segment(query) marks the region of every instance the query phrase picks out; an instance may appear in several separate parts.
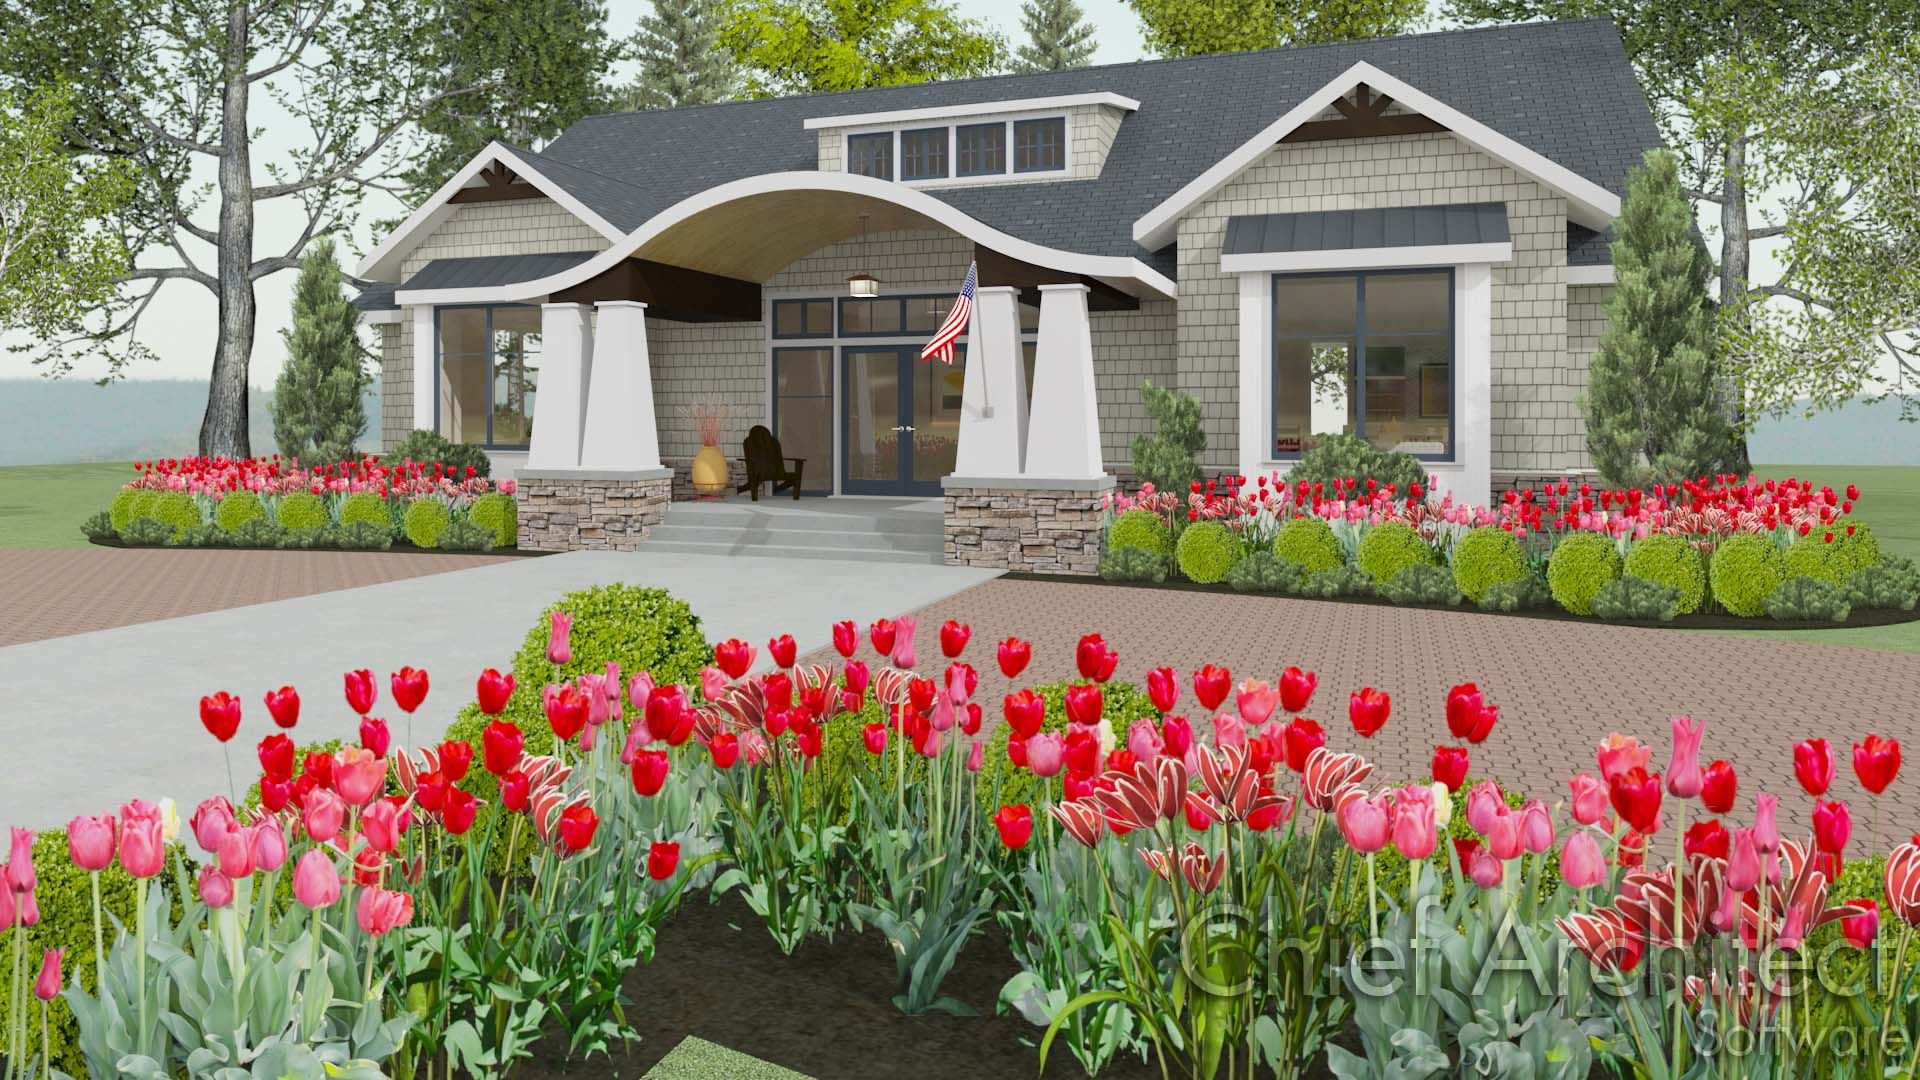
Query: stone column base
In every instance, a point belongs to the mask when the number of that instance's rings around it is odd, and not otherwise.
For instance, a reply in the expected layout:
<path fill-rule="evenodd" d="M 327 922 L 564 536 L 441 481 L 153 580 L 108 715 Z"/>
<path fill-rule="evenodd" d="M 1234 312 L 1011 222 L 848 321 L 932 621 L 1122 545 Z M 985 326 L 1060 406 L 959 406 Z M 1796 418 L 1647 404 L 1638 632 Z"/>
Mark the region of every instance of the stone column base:
<path fill-rule="evenodd" d="M 1052 480 L 1041 478 L 977 478 L 949 477 L 944 480 L 945 562 L 951 565 L 1082 576 L 1096 575 L 1103 552 L 1106 504 L 1116 485 L 1110 476 L 1091 480 Z"/>
<path fill-rule="evenodd" d="M 670 470 L 521 469 L 517 474 L 519 547 L 539 551 L 602 550 L 632 551 L 664 517 L 671 497 L 672 475 Z"/>

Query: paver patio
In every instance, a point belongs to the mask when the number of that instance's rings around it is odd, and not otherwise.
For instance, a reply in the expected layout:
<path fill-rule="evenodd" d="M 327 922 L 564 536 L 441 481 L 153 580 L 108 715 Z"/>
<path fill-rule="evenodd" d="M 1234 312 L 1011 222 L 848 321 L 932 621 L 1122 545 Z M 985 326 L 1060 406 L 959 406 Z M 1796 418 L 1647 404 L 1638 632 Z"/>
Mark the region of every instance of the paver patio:
<path fill-rule="evenodd" d="M 1318 673 L 1320 686 L 1306 714 L 1324 724 L 1334 747 L 1360 751 L 1377 764 L 1376 782 L 1427 778 L 1433 747 L 1447 738 L 1443 698 L 1451 685 L 1475 680 L 1501 710 L 1499 724 L 1488 741 L 1472 749 L 1474 774 L 1552 801 L 1565 801 L 1569 776 L 1595 769 L 1594 745 L 1611 730 L 1632 734 L 1655 747 L 1655 767 L 1665 767 L 1669 715 L 1683 712 L 1706 721 L 1705 758 L 1726 757 L 1740 773 L 1739 816 L 1750 817 L 1754 792 L 1780 794 L 1783 823 L 1807 829 L 1811 802 L 1792 780 L 1790 746 L 1810 736 L 1826 737 L 1840 760 L 1832 797 L 1848 800 L 1855 813 L 1855 851 L 1871 838 L 1902 841 L 1920 828 L 1920 774 L 1913 766 L 1877 801 L 1858 786 L 1850 769 L 1852 743 L 1871 731 L 1896 736 L 1910 747 L 1920 743 L 1919 655 L 1566 621 L 1331 602 L 999 578 L 947 598 L 920 611 L 922 667 L 938 662 L 937 626 L 948 617 L 972 624 L 976 634 L 967 654 L 982 675 L 978 699 L 993 717 L 1008 686 L 994 662 L 995 642 L 1012 633 L 1034 642 L 1034 659 L 1020 686 L 1075 679 L 1073 648 L 1081 634 L 1098 630 L 1121 655 L 1115 680 L 1139 683 L 1150 666 L 1173 665 L 1185 676 L 1205 662 L 1229 666 L 1236 678 L 1273 679 L 1290 663 Z M 1370 743 L 1356 737 L 1346 719 L 1347 694 L 1367 684 L 1393 695 L 1392 720 Z M 1191 714 L 1198 708 L 1185 682 L 1180 709 Z"/>

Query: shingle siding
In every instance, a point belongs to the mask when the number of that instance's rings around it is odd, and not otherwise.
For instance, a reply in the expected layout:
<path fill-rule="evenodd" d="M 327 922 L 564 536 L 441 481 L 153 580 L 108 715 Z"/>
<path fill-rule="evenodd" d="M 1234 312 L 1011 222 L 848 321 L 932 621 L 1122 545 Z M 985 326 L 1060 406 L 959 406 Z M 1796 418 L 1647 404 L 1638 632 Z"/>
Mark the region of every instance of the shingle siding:
<path fill-rule="evenodd" d="M 406 350 L 410 335 L 406 322 L 383 324 L 377 327 L 381 385 L 380 448 L 385 450 L 404 438 L 413 426 L 413 387 L 411 354 Z"/>
<path fill-rule="evenodd" d="M 1590 363 L 1599 346 L 1599 341 L 1607 322 L 1606 305 L 1613 295 L 1613 285 L 1573 286 L 1568 289 L 1568 362 L 1565 372 L 1574 400 L 1574 422 L 1556 449 L 1557 469 L 1591 469 L 1592 465 L 1585 439 L 1584 419 L 1579 406 L 1579 398 L 1585 389 Z"/>

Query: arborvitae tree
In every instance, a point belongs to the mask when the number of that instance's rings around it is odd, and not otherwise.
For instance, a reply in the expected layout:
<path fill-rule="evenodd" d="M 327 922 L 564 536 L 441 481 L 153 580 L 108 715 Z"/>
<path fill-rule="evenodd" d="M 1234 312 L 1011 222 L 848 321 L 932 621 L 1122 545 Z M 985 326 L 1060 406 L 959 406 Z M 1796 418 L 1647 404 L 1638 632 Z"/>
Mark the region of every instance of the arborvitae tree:
<path fill-rule="evenodd" d="M 1024 0 L 1020 19 L 1028 40 L 1016 51 L 1015 66 L 1020 71 L 1051 71 L 1086 66 L 1095 50 L 1094 30 L 1076 0 Z"/>
<path fill-rule="evenodd" d="M 1608 322 L 1590 366 L 1583 402 L 1589 451 L 1605 479 L 1617 485 L 1692 478 L 1721 470 L 1735 446 L 1714 362 L 1715 318 L 1706 290 L 1713 263 L 1692 227 L 1692 215 L 1679 181 L 1677 159 L 1668 151 L 1652 151 L 1632 174 L 1611 249 L 1616 283 L 1607 305 Z"/>
<path fill-rule="evenodd" d="M 354 457 L 356 442 L 367 427 L 361 396 L 370 380 L 364 365 L 368 353 L 359 336 L 360 316 L 342 290 L 342 279 L 330 237 L 315 242 L 301 261 L 294 292 L 292 326 L 282 332 L 287 348 L 287 362 L 275 384 L 271 410 L 279 452 L 312 463 L 331 463 Z"/>
<path fill-rule="evenodd" d="M 620 92 L 618 104 L 627 109 L 667 108 L 714 103 L 731 99 L 739 92 L 739 73 L 730 53 L 720 44 L 717 0 L 652 0 L 652 12 L 641 17 L 638 30 L 626 43 L 630 53 L 641 63 L 637 77 Z"/>
<path fill-rule="evenodd" d="M 1136 435 L 1131 444 L 1133 468 L 1139 481 L 1152 483 L 1157 490 L 1181 493 L 1193 482 L 1204 478 L 1197 456 L 1206 449 L 1206 437 L 1201 425 L 1202 411 L 1197 399 L 1180 391 L 1156 386 L 1149 380 L 1141 384 L 1144 408 L 1157 427 L 1154 435 Z"/>

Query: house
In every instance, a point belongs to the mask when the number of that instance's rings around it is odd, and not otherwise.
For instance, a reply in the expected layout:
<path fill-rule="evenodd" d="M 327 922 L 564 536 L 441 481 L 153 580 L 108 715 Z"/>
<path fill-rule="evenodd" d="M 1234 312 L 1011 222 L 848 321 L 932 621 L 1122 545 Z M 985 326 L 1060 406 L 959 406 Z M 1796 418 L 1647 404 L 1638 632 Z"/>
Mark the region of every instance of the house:
<path fill-rule="evenodd" d="M 1578 20 L 584 118 L 540 152 L 492 144 L 382 241 L 358 270 L 373 283 L 357 301 L 382 334 L 384 441 L 421 426 L 489 448 L 501 473 L 518 471 L 527 544 L 630 547 L 687 486 L 705 412 L 734 463 L 748 427 L 770 426 L 818 494 L 946 497 L 949 561 L 1086 571 L 1097 558 L 1099 504 L 1127 470 L 1129 440 L 1148 428 L 1137 389 L 1144 379 L 1192 393 L 1204 404 L 1209 473 L 1282 471 L 1320 436 L 1345 430 L 1424 459 L 1441 486 L 1476 503 L 1511 485 L 1587 468 L 1579 397 L 1613 277 L 1607 240 L 1628 172 L 1660 136 L 1611 22 Z M 973 264 L 980 286 L 955 365 L 919 359 Z"/>

